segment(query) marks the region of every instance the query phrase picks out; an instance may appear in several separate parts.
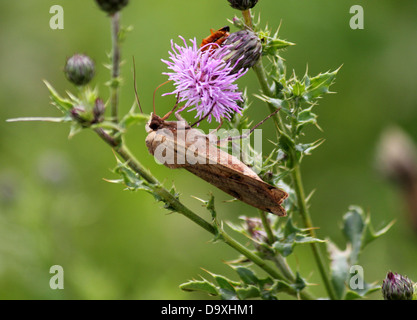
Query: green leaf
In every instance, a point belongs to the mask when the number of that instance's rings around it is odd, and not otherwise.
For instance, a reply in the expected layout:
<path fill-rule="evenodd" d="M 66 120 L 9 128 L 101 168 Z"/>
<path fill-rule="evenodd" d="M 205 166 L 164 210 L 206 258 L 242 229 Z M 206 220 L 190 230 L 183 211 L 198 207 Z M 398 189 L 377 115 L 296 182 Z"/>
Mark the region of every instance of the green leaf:
<path fill-rule="evenodd" d="M 299 244 L 322 243 L 326 241 L 320 239 L 309 236 L 304 229 L 297 228 L 292 222 L 292 218 L 290 216 L 287 220 L 283 233 L 277 235 L 278 241 L 273 243 L 272 247 L 285 257 L 286 257 L 292 253 L 295 246 Z"/>
<path fill-rule="evenodd" d="M 331 273 L 331 281 L 335 290 L 338 299 L 342 299 L 344 295 L 346 288 L 346 282 L 349 276 L 349 272 L 350 268 L 349 259 L 351 251 L 349 246 L 344 252 L 337 248 L 338 247 L 329 240 L 327 244 L 327 248 L 331 261 L 330 265 Z"/>
<path fill-rule="evenodd" d="M 77 122 L 72 122 L 70 129 L 69 137 L 68 138 L 70 139 L 80 132 L 81 132 L 83 128 L 82 125 Z"/>
<path fill-rule="evenodd" d="M 343 218 L 344 220 L 343 231 L 348 241 L 352 247 L 352 252 L 350 258 L 351 264 L 355 264 L 357 261 L 359 253 L 361 249 L 362 244 L 362 235 L 365 228 L 364 214 L 362 208 L 354 206 L 350 206 L 350 211 L 345 214 Z"/>
<path fill-rule="evenodd" d="M 396 221 L 392 221 L 386 225 L 386 226 L 379 230 L 379 231 L 375 232 L 373 227 L 371 223 L 371 218 L 369 213 L 365 221 L 365 229 L 363 233 L 362 239 L 361 248 L 362 249 L 371 242 L 376 239 L 388 232 L 395 222 Z"/>
<path fill-rule="evenodd" d="M 379 285 L 373 284 L 369 284 L 364 282 L 364 288 L 362 289 L 352 290 L 348 290 L 345 295 L 344 300 L 348 300 L 361 299 L 374 292 L 380 290 L 381 287 Z"/>
<path fill-rule="evenodd" d="M 311 152 L 320 146 L 324 141 L 324 139 L 320 139 L 316 141 L 311 143 L 303 144 L 297 144 L 295 147 L 296 155 L 298 160 L 301 161 L 302 157 L 306 155 L 311 155 Z"/>
<path fill-rule="evenodd" d="M 245 267 L 241 266 L 232 266 L 232 268 L 236 271 L 243 282 L 244 283 L 248 285 L 255 285 L 259 284 L 259 280 L 253 271 Z"/>
<path fill-rule="evenodd" d="M 297 117 L 296 134 L 299 135 L 304 127 L 310 124 L 318 126 L 317 125 L 317 115 L 312 112 L 312 110 L 313 106 L 308 107 L 310 108 L 305 109 L 298 113 Z"/>
<path fill-rule="evenodd" d="M 352 252 L 350 262 L 353 266 L 358 260 L 358 257 L 361 251 L 367 245 L 371 242 L 387 232 L 390 229 L 394 222 L 389 223 L 383 228 L 375 233 L 373 226 L 371 224 L 370 214 L 366 217 L 364 212 L 363 212 L 362 208 L 355 206 L 351 206 L 348 211 L 344 216 L 343 231 L 348 241 L 352 247 Z"/>
<path fill-rule="evenodd" d="M 50 83 L 45 80 L 44 81 L 44 82 L 50 93 L 51 100 L 53 101 L 55 106 L 61 111 L 65 113 L 69 112 L 73 107 L 73 103 L 69 100 L 62 98 L 58 93 L 52 86 Z"/>
<path fill-rule="evenodd" d="M 71 122 L 74 120 L 69 116 L 66 116 L 62 117 L 26 117 L 7 119 L 6 122 L 29 122 L 34 121 L 45 122 L 62 123 Z"/>
<path fill-rule="evenodd" d="M 155 195 L 153 192 L 153 190 L 147 182 L 140 178 L 140 176 L 130 168 L 127 164 L 122 162 L 118 159 L 117 160 L 117 165 L 114 171 L 117 174 L 121 177 L 121 181 L 129 190 L 133 191 L 140 190 L 144 190 L 151 193 Z M 156 199 L 159 200 L 161 199 Z"/>
<path fill-rule="evenodd" d="M 219 295 L 218 288 L 217 290 L 216 286 L 205 279 L 201 280 L 203 281 L 194 280 L 184 283 L 179 286 L 181 290 L 188 291 L 199 291 L 209 293 L 207 294 L 215 296 Z"/>
<path fill-rule="evenodd" d="M 260 297 L 260 291 L 258 287 L 252 285 L 248 285 L 247 287 L 242 288 L 238 288 L 236 289 L 236 293 L 239 299 L 241 300 L 245 300 L 247 299 Z"/>
<path fill-rule="evenodd" d="M 283 160 L 286 160 L 286 164 L 288 168 L 293 168 L 296 162 L 296 154 L 294 154 L 295 147 L 295 143 L 293 139 L 289 136 L 283 132 L 281 132 L 279 138 L 278 142 L 278 146 L 280 150 L 278 152 L 278 156 L 282 157 Z"/>
<path fill-rule="evenodd" d="M 294 96 L 302 96 L 306 90 L 305 84 L 300 82 L 299 80 L 295 80 L 295 81 L 292 87 L 292 91 Z"/>
<path fill-rule="evenodd" d="M 321 73 L 315 77 L 311 78 L 305 76 L 305 82 L 306 88 L 304 94 L 302 95 L 305 101 L 310 102 L 314 102 L 314 100 L 322 96 L 322 95 L 330 92 L 329 89 L 332 84 L 334 84 L 336 76 L 340 68 L 332 72 Z"/>
<path fill-rule="evenodd" d="M 124 116 L 120 123 L 120 126 L 126 129 L 127 128 L 133 125 L 146 123 L 149 119 L 150 116 L 145 114 L 137 113 L 136 113 L 132 110 Z"/>

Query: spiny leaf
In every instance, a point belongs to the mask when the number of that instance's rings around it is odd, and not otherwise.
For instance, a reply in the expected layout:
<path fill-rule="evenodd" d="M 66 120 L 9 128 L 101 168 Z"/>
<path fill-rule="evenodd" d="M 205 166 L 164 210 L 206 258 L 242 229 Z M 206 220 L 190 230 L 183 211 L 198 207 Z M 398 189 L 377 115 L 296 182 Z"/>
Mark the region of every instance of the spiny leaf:
<path fill-rule="evenodd" d="M 130 112 L 126 114 L 120 122 L 120 126 L 126 129 L 127 128 L 133 125 L 144 123 L 148 121 L 149 119 L 149 115 L 147 115 L 139 113 L 135 113 L 134 110 L 130 110 Z"/>
<path fill-rule="evenodd" d="M 45 122 L 62 123 L 69 122 L 73 121 L 71 117 L 69 116 L 65 116 L 63 117 L 26 117 L 7 119 L 6 122 L 29 122 L 34 121 Z"/>
<path fill-rule="evenodd" d="M 345 251 L 340 250 L 335 244 L 328 240 L 327 247 L 331 262 L 330 264 L 331 274 L 331 280 L 336 294 L 338 299 L 342 299 L 344 295 L 346 287 L 346 280 L 348 279 L 350 266 L 349 262 L 349 258 L 351 254 L 351 249 L 349 245 Z"/>
<path fill-rule="evenodd" d="M 243 282 L 248 285 L 254 285 L 259 284 L 259 280 L 253 271 L 248 268 L 241 266 L 232 266 L 232 268 L 236 271 Z"/>
<path fill-rule="evenodd" d="M 343 231 L 348 241 L 352 246 L 352 253 L 350 259 L 350 263 L 354 264 L 357 262 L 359 254 L 364 247 L 371 242 L 387 232 L 393 224 L 393 221 L 380 230 L 375 232 L 371 224 L 370 214 L 366 218 L 362 208 L 355 206 L 351 206 L 348 212 L 344 216 Z"/>
<path fill-rule="evenodd" d="M 218 290 L 215 285 L 203 278 L 204 279 L 199 281 L 197 280 L 192 280 L 182 284 L 179 286 L 181 290 L 188 291 L 199 291 L 208 293 L 209 295 L 218 296 L 219 294 Z"/>
<path fill-rule="evenodd" d="M 83 128 L 82 125 L 77 122 L 72 122 L 70 129 L 70 132 L 68 138 L 70 139 L 80 132 L 81 132 Z"/>
<path fill-rule="evenodd" d="M 253 285 L 248 285 L 247 287 L 241 288 L 236 288 L 236 293 L 239 299 L 241 300 L 245 300 L 247 299 L 260 297 L 260 292 L 259 288 Z"/>
<path fill-rule="evenodd" d="M 336 76 L 340 68 L 332 72 L 321 73 L 313 78 L 305 77 L 304 81 L 306 88 L 304 94 L 302 95 L 305 101 L 310 102 L 314 102 L 314 100 L 322 96 L 322 95 L 330 92 L 329 90 L 330 86 L 334 83 Z"/>
<path fill-rule="evenodd" d="M 375 232 L 373 227 L 371 223 L 371 218 L 369 213 L 365 221 L 365 229 L 363 233 L 362 239 L 361 248 L 362 249 L 371 242 L 376 239 L 388 232 L 395 222 L 396 221 L 392 221 L 389 223 L 384 227 L 378 231 Z"/>
<path fill-rule="evenodd" d="M 278 240 L 271 246 L 285 257 L 289 255 L 293 252 L 294 247 L 299 244 L 320 243 L 326 242 L 320 239 L 309 236 L 306 230 L 298 228 L 292 223 L 292 219 L 289 217 L 282 233 L 277 236 Z"/>
<path fill-rule="evenodd" d="M 55 106 L 61 111 L 65 113 L 68 113 L 73 107 L 73 103 L 69 100 L 62 98 L 58 93 L 52 86 L 48 81 L 44 80 L 44 82 L 50 93 L 51 100 L 53 101 Z"/>

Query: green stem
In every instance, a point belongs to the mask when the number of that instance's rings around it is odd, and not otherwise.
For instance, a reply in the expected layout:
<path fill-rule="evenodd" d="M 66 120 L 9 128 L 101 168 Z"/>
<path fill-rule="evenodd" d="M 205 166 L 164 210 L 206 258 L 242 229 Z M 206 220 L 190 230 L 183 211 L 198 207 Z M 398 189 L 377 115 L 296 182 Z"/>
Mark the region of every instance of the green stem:
<path fill-rule="evenodd" d="M 301 178 L 301 172 L 298 163 L 292 171 L 292 177 L 299 208 L 305 227 L 308 228 L 311 236 L 315 238 L 315 233 L 313 228 L 313 224 L 305 200 L 305 196 Z M 311 247 L 323 281 L 330 299 L 336 299 L 336 296 L 325 266 L 325 262 L 317 243 L 312 243 Z M 261 57 L 253 67 L 253 68 L 257 76 L 262 92 L 269 97 L 273 97 L 274 93 L 268 83 L 268 79 Z M 273 118 L 278 135 L 282 129 L 284 132 L 288 131 L 282 120 L 282 118 L 277 115 Z M 251 28 L 253 24 L 250 12 L 249 10 L 242 12 L 246 25 Z M 266 103 L 271 113 L 276 109 L 271 103 Z M 281 260 L 278 265 L 282 262 Z"/>
<path fill-rule="evenodd" d="M 275 241 L 275 237 L 271 228 L 270 224 L 268 220 L 265 212 L 261 210 L 258 210 L 260 215 L 263 227 L 267 235 L 268 241 L 269 244 L 273 244 Z"/>
<path fill-rule="evenodd" d="M 220 231 L 223 241 L 246 257 L 261 268 L 271 276 L 275 279 L 283 281 L 286 281 L 285 277 L 282 275 L 268 264 L 260 257 L 235 240 L 226 233 L 220 228 Z M 309 293 L 305 290 L 298 292 L 293 288 L 290 293 L 291 295 L 298 296 L 305 300 L 314 300 L 315 298 Z"/>
<path fill-rule="evenodd" d="M 159 183 L 159 181 L 147 170 L 143 166 L 133 155 L 127 147 L 121 144 L 102 129 L 96 129 L 95 131 L 106 143 L 112 147 L 119 156 L 125 160 L 127 165 L 138 174 L 153 187 L 153 191 L 171 207 L 177 212 L 183 215 L 194 222 L 201 227 L 215 236 L 218 230 L 211 224 L 196 214 L 191 210 L 185 206 L 175 197 Z M 258 266 L 275 279 L 281 280 L 285 281 L 285 277 L 283 276 L 269 265 L 257 255 L 220 229 L 222 239 L 227 244 L 236 250 Z M 311 295 L 306 292 L 301 292 L 300 295 L 303 299 L 314 299 Z M 295 297 L 299 294 L 294 290 L 292 293 Z"/>
<path fill-rule="evenodd" d="M 297 196 L 297 201 L 299 210 L 305 226 L 309 231 L 311 237 L 316 238 L 316 235 L 313 226 L 312 220 L 306 203 L 304 190 L 301 177 L 301 173 L 300 168 L 298 163 L 292 171 L 292 178 L 295 192 Z M 330 299 L 334 300 L 337 299 L 333 286 L 329 277 L 329 273 L 326 267 L 326 263 L 324 258 L 317 243 L 310 243 L 314 257 L 324 284 Z"/>
<path fill-rule="evenodd" d="M 273 96 L 273 93 L 267 81 L 267 78 L 265 70 L 263 66 L 262 58 L 260 58 L 256 64 L 252 67 L 258 79 L 262 91 L 266 96 L 271 97 Z M 284 131 L 285 127 L 282 121 L 281 117 L 277 114 L 276 114 L 272 117 L 274 122 L 277 133 L 279 136 L 279 128 Z M 271 103 L 267 103 L 270 113 L 273 113 L 276 109 Z"/>
<path fill-rule="evenodd" d="M 242 11 L 242 13 L 246 26 L 250 29 L 254 28 L 253 27 L 251 12 L 251 10 L 249 9 Z"/>
<path fill-rule="evenodd" d="M 110 100 L 112 121 L 116 124 L 118 121 L 118 110 L 119 90 L 120 82 L 119 78 L 120 72 L 120 59 L 121 57 L 119 40 L 120 20 L 120 13 L 116 11 L 111 17 L 111 25 L 112 47 L 112 58 L 111 81 L 110 86 L 111 94 Z"/>
<path fill-rule="evenodd" d="M 293 282 L 295 281 L 295 277 L 292 271 L 284 258 L 279 254 L 277 254 L 277 255 L 273 257 L 273 260 L 278 269 L 281 271 L 285 278 L 292 282 Z M 275 241 L 275 237 L 268 220 L 265 212 L 261 210 L 259 210 L 259 212 L 264 229 L 267 235 L 268 241 L 268 242 L 271 246 Z"/>

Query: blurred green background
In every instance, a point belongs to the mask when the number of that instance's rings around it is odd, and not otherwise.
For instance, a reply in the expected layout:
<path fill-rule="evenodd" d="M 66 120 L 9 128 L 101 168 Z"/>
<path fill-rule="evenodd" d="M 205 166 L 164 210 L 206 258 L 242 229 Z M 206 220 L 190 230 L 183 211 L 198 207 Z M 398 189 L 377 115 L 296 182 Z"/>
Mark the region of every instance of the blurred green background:
<path fill-rule="evenodd" d="M 108 70 L 103 67 L 110 49 L 110 28 L 107 16 L 97 9 L 94 0 L 0 1 L 0 299 L 188 299 L 207 298 L 203 295 L 181 292 L 178 285 L 205 272 L 200 268 L 236 277 L 224 261 L 238 257 L 233 250 L 221 243 L 212 244 L 210 235 L 178 214 L 169 215 L 148 193 L 123 191 L 121 186 L 107 183 L 101 178 L 116 178 L 110 171 L 116 163 L 112 151 L 91 132 L 85 131 L 68 141 L 69 125 L 37 123 L 5 123 L 5 119 L 23 116 L 59 116 L 58 112 L 49 105 L 48 93 L 41 79 L 47 79 L 61 93 L 74 88 L 64 79 L 62 71 L 66 58 L 76 52 L 87 53 L 96 60 L 97 74 L 93 84 L 98 84 L 102 98 L 108 98 L 108 88 L 102 85 L 108 78 Z M 306 191 L 316 190 L 311 202 L 311 212 L 320 237 L 329 237 L 343 248 L 344 240 L 339 228 L 344 214 L 350 204 L 357 204 L 371 212 L 374 225 L 379 227 L 396 218 L 397 222 L 389 233 L 366 248 L 361 260 L 367 282 L 381 281 L 388 270 L 399 272 L 417 281 L 417 235 L 411 230 L 400 190 L 387 183 L 375 169 L 375 150 L 381 131 L 391 124 L 399 125 L 417 141 L 417 19 L 417 4 L 415 0 L 344 1 L 322 0 L 261 0 L 255 9 L 262 14 L 262 21 L 274 29 L 282 22 L 280 36 L 297 44 L 282 54 L 290 72 L 293 68 L 302 77 L 307 65 L 311 76 L 343 65 L 333 88 L 338 94 L 326 96 L 316 109 L 323 132 L 311 130 L 312 139 L 324 137 L 326 142 L 304 161 L 303 173 Z M 132 1 L 123 12 L 122 24 L 134 26 L 122 49 L 126 62 L 122 70 L 125 81 L 121 94 L 121 111 L 126 112 L 134 102 L 130 56 L 136 57 L 138 87 L 142 105 L 147 113 L 151 111 L 153 90 L 167 78 L 161 74 L 167 69 L 160 59 L 169 57 L 170 41 L 178 36 L 204 38 L 211 28 L 221 28 L 238 12 L 230 8 L 226 0 L 160 1 Z M 240 203 L 221 204 L 229 197 L 185 171 L 168 169 L 155 163 L 145 148 L 145 131 L 142 125 L 128 131 L 127 143 L 141 161 L 169 188 L 174 180 L 184 202 L 208 219 L 208 214 L 191 195 L 203 198 L 211 191 L 215 193 L 221 218 L 237 222 L 240 214 L 256 215 L 256 211 Z M 309 249 L 298 247 L 289 262 L 313 283 L 321 282 Z M 350 6 L 361 3 L 365 11 L 365 30 L 353 30 L 349 28 Z M 49 268 L 55 264 L 63 266 L 65 273 L 65 290 L 49 289 Z M 62 4 L 65 14 L 65 30 L 50 30 L 50 6 Z M 255 101 L 250 112 L 256 122 L 269 114 L 262 102 Z M 249 93 L 259 92 L 254 72 L 249 72 L 239 85 L 249 87 Z M 173 97 L 158 97 L 157 112 L 163 115 L 173 104 Z M 265 123 L 264 138 L 273 133 L 272 123 Z M 321 285 L 310 289 L 316 294 L 325 295 Z M 265 143 L 264 150 L 270 150 L 271 144 Z M 379 300 L 380 292 L 371 296 Z"/>

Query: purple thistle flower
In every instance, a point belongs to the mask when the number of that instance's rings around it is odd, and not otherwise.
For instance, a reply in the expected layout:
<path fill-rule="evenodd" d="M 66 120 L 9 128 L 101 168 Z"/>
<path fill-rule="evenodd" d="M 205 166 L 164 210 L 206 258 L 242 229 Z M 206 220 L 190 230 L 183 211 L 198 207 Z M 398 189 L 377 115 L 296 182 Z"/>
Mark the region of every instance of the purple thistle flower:
<path fill-rule="evenodd" d="M 213 116 L 219 124 L 222 118 L 226 118 L 230 120 L 232 114 L 236 112 L 241 113 L 241 107 L 236 103 L 242 100 L 242 93 L 238 91 L 238 86 L 233 82 L 246 73 L 246 70 L 242 69 L 232 75 L 231 72 L 236 64 L 232 65 L 224 60 L 229 52 L 229 47 L 227 46 L 214 50 L 209 50 L 203 51 L 197 46 L 196 39 L 190 40 L 192 45 L 188 46 L 184 38 L 180 37 L 184 43 L 184 47 L 175 44 L 171 41 L 170 61 L 162 60 L 174 72 L 162 73 L 168 75 L 170 80 L 174 81 L 176 88 L 173 92 L 164 95 L 172 94 L 179 95 L 179 102 L 186 102 L 181 110 L 191 107 L 194 107 L 188 111 L 197 110 L 196 118 L 201 118 L 206 116 L 209 123 Z"/>

